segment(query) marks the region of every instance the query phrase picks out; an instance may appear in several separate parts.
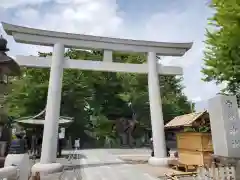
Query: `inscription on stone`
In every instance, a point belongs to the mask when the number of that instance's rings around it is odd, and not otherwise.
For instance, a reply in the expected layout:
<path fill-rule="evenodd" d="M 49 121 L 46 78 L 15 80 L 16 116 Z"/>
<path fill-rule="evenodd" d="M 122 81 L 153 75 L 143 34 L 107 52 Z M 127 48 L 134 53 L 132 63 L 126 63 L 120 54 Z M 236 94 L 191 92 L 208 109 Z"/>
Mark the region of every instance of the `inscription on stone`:
<path fill-rule="evenodd" d="M 237 128 L 233 125 L 229 131 L 232 136 L 235 136 L 238 132 L 238 128 Z"/>
<path fill-rule="evenodd" d="M 240 140 L 232 140 L 232 147 L 235 148 L 240 148 Z"/>
<path fill-rule="evenodd" d="M 229 138 L 233 139 L 232 142 L 232 148 L 240 148 L 240 141 L 237 135 L 239 131 L 239 127 L 237 127 L 236 119 L 237 119 L 234 115 L 234 111 L 233 102 L 229 100 L 228 99 L 225 103 L 226 107 L 226 110 L 228 114 L 228 122 L 230 126 L 229 133 L 231 137 Z"/>

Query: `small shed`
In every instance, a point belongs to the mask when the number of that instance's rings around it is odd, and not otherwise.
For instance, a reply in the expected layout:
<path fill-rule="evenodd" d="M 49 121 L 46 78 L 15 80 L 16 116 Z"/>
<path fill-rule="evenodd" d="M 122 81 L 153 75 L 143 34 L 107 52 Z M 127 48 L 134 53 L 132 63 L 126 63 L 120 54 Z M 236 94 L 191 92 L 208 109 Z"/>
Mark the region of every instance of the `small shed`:
<path fill-rule="evenodd" d="M 166 124 L 165 126 L 167 133 L 173 133 L 176 137 L 178 156 L 178 160 L 180 164 L 197 166 L 206 164 L 211 159 L 211 155 L 213 151 L 211 136 L 210 131 L 210 122 L 209 115 L 207 111 L 201 112 L 196 112 L 184 115 L 178 116 Z"/>
<path fill-rule="evenodd" d="M 178 116 L 177 116 L 166 124 L 165 127 L 165 135 L 168 147 L 172 149 L 176 149 L 177 147 L 177 133 L 183 132 L 187 130 L 185 129 L 191 129 L 195 127 L 198 127 L 204 124 L 210 124 L 209 115 L 207 111 L 202 111 L 200 112 L 195 112 Z M 211 126 L 209 125 L 208 125 L 206 126 Z"/>

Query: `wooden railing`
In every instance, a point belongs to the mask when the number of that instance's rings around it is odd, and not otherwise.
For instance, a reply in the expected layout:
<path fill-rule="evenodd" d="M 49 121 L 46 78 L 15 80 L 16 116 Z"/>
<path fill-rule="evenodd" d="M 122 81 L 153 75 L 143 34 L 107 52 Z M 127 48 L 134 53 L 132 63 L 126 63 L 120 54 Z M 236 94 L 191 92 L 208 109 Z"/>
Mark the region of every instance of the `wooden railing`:
<path fill-rule="evenodd" d="M 225 166 L 217 167 L 213 165 L 213 166 L 208 168 L 204 167 L 202 167 L 198 168 L 198 177 L 199 179 L 208 180 L 236 180 L 236 176 L 235 167 L 233 166 Z"/>
<path fill-rule="evenodd" d="M 189 180 L 191 179 L 194 180 L 237 180 L 236 175 L 236 170 L 235 166 L 220 166 L 216 167 L 214 163 L 211 167 L 199 167 L 196 172 L 185 172 L 178 174 L 165 174 L 166 180 L 181 180 L 186 179 L 187 176 Z"/>

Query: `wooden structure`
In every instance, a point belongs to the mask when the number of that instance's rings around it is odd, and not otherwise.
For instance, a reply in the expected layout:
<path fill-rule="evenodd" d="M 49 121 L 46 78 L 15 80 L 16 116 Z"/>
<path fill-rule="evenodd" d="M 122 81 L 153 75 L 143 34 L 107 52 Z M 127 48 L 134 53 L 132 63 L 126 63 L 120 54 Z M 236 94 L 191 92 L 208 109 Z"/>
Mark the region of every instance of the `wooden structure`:
<path fill-rule="evenodd" d="M 177 133 L 177 139 L 179 162 L 186 165 L 200 165 L 202 166 L 206 164 L 209 164 L 211 160 L 211 156 L 213 153 L 213 148 L 212 144 L 211 135 L 210 133 L 187 132 Z"/>
<path fill-rule="evenodd" d="M 165 125 L 165 128 L 168 129 L 177 130 L 176 135 L 178 155 L 178 162 L 177 167 L 182 166 L 184 167 L 187 172 L 188 170 L 188 166 L 202 166 L 211 162 L 211 155 L 213 154 L 213 150 L 211 134 L 208 132 L 201 132 L 201 128 L 205 127 L 210 129 L 210 123 L 209 116 L 207 111 L 203 111 L 205 112 L 196 112 L 176 117 L 171 121 Z M 190 128 L 190 132 L 186 132 L 186 128 Z"/>

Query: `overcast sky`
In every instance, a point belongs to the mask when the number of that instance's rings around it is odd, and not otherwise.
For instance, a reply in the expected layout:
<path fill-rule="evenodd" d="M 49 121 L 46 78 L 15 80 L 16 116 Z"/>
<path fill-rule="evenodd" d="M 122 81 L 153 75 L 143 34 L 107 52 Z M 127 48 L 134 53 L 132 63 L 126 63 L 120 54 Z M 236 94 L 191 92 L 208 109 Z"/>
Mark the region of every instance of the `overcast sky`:
<path fill-rule="evenodd" d="M 183 42 L 194 42 L 193 48 L 184 56 L 180 58 L 167 58 L 163 59 L 163 64 L 177 65 L 183 67 L 184 71 L 184 79 L 183 83 L 185 87 L 184 91 L 190 100 L 203 102 L 197 104 L 197 109 L 205 107 L 204 101 L 212 97 L 219 91 L 219 87 L 211 83 L 207 83 L 200 80 L 203 76 L 200 71 L 203 65 L 203 55 L 205 32 L 207 25 L 207 20 L 212 14 L 212 10 L 208 8 L 206 0 L 1 0 L 0 7 L 0 21 L 26 26 L 51 30 L 106 36 L 125 38 L 129 38 L 145 40 Z M 30 55 L 36 55 L 37 51 L 49 51 L 52 49 L 36 46 L 32 46 L 15 43 L 11 37 L 7 37 L 0 25 L 0 33 L 9 40 L 10 55 L 14 56 L 18 54 Z"/>

